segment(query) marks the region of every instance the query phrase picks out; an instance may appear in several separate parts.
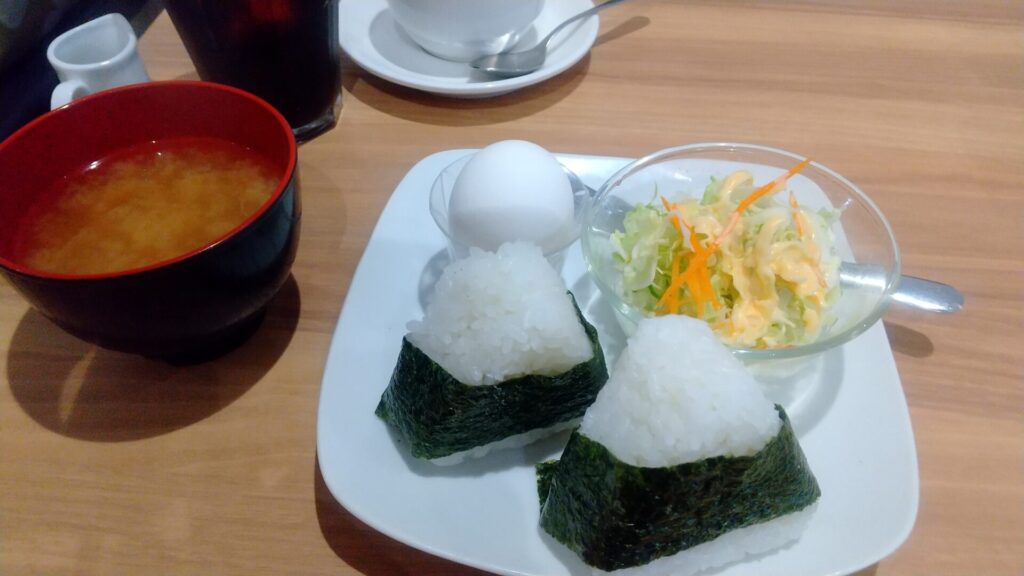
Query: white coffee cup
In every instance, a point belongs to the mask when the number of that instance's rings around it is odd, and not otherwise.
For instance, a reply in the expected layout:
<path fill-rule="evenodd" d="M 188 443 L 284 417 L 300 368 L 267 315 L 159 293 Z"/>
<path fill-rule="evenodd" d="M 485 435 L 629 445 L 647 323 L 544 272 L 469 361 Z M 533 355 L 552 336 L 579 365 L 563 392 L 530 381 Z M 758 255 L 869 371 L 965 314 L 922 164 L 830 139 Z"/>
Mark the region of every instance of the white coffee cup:
<path fill-rule="evenodd" d="M 111 13 L 83 24 L 60 35 L 49 44 L 47 58 L 61 81 L 51 95 L 51 109 L 55 109 L 83 96 L 110 88 L 149 81 L 149 77 L 138 54 L 136 36 L 129 23 L 121 14 Z"/>
<path fill-rule="evenodd" d="M 419 46 L 437 56 L 448 60 L 465 61 L 504 51 L 514 45 L 537 17 L 542 9 L 544 0 L 387 0 L 392 17 Z"/>

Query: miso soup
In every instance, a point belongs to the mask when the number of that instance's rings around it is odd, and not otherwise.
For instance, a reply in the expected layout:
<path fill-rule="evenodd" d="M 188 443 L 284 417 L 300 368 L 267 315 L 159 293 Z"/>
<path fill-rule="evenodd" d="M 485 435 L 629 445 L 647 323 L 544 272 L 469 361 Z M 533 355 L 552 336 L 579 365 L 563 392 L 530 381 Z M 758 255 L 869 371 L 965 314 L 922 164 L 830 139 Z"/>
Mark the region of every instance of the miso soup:
<path fill-rule="evenodd" d="M 62 179 L 42 197 L 21 225 L 16 251 L 19 260 L 35 270 L 65 274 L 97 274 L 129 270 L 171 259 L 208 245 L 245 221 L 269 199 L 277 187 L 280 170 L 259 153 L 228 141 L 209 138 L 176 138 L 147 143 L 119 152 L 90 164 L 85 170 Z"/>

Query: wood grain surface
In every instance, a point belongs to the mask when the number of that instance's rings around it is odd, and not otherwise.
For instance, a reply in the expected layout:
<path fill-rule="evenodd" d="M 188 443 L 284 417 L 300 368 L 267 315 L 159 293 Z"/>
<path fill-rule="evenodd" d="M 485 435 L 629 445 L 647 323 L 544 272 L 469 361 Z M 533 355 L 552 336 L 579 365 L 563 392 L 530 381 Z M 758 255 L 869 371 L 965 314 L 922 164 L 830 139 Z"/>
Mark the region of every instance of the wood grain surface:
<path fill-rule="evenodd" d="M 316 467 L 315 422 L 321 374 L 335 320 L 370 232 L 393 188 L 416 161 L 438 150 L 522 137 L 559 152 L 635 157 L 667 146 L 710 140 L 760 143 L 806 153 L 858 183 L 888 214 L 903 251 L 905 272 L 954 284 L 967 295 L 961 314 L 940 317 L 893 311 L 885 320 L 910 408 L 921 469 L 920 509 L 914 532 L 899 550 L 862 574 L 893 575 L 1021 575 L 1024 568 L 1024 191 L 1024 4 L 1004 1 L 714 1 L 640 0 L 602 14 L 599 41 L 587 58 L 555 79 L 507 96 L 474 101 L 452 100 L 395 86 L 372 76 L 344 58 L 344 110 L 337 128 L 299 149 L 305 208 L 301 244 L 292 279 L 272 305 L 266 324 L 245 346 L 214 362 L 182 369 L 93 347 L 65 334 L 31 308 L 5 281 L 0 287 L 0 574 L 270 574 L 461 575 L 478 573 L 391 541 L 353 518 L 330 497 Z M 195 71 L 165 14 L 140 41 L 142 54 L 153 79 L 195 78 Z"/>

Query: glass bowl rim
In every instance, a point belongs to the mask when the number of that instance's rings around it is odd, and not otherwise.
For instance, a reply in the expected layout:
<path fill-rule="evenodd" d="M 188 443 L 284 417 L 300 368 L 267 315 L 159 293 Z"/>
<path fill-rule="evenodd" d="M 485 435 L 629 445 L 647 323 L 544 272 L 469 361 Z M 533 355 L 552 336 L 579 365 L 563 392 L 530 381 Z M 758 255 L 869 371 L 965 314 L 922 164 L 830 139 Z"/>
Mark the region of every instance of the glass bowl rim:
<path fill-rule="evenodd" d="M 856 198 L 882 225 L 892 253 L 893 265 L 881 294 L 873 308 L 858 321 L 844 330 L 813 342 L 786 348 L 764 349 L 740 347 L 729 347 L 734 355 L 744 360 L 767 360 L 796 358 L 816 354 L 841 345 L 860 335 L 880 319 L 888 307 L 901 278 L 901 254 L 890 223 L 883 213 L 871 198 L 852 182 L 832 169 L 815 161 L 811 161 L 809 166 L 834 179 L 852 196 Z M 580 235 L 582 251 L 587 268 L 587 274 L 604 295 L 624 304 L 621 299 L 596 271 L 592 262 L 589 230 L 603 199 L 627 177 L 640 170 L 671 157 L 694 153 L 709 152 L 753 151 L 788 158 L 798 162 L 803 161 L 806 157 L 786 150 L 762 145 L 728 142 L 702 142 L 661 149 L 632 161 L 614 173 L 601 185 L 588 210 Z"/>

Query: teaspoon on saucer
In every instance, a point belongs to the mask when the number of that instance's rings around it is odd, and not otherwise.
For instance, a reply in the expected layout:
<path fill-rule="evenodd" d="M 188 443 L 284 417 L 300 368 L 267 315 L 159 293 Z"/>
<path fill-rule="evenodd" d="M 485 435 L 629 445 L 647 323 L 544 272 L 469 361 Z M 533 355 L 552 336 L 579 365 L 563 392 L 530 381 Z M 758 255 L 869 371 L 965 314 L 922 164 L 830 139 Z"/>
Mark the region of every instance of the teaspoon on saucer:
<path fill-rule="evenodd" d="M 609 0 L 576 15 L 564 21 L 556 27 L 545 37 L 533 47 L 526 50 L 514 52 L 503 52 L 478 58 L 470 62 L 471 67 L 498 77 L 510 78 L 529 74 L 539 69 L 544 65 L 547 54 L 547 45 L 554 36 L 568 25 L 579 20 L 590 16 L 604 9 L 626 1 L 627 0 Z"/>

